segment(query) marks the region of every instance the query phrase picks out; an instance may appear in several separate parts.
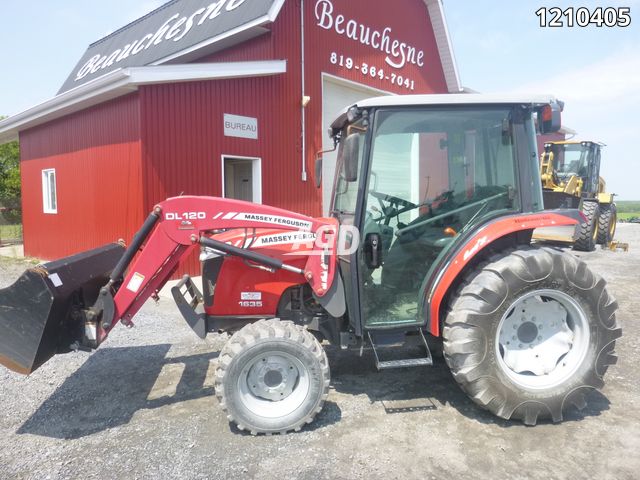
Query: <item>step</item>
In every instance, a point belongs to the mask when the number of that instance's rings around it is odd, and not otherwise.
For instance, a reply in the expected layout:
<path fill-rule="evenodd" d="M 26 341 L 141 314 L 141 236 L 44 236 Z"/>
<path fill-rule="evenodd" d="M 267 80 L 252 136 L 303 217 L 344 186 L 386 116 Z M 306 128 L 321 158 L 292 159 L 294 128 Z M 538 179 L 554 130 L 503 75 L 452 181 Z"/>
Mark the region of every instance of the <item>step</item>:
<path fill-rule="evenodd" d="M 382 370 L 398 368 L 418 367 L 425 366 L 432 366 L 433 362 L 431 358 L 425 358 L 405 359 L 386 361 L 377 361 L 376 366 L 378 370 Z"/>
<path fill-rule="evenodd" d="M 373 332 L 369 331 L 367 334 L 375 356 L 376 366 L 379 371 L 389 369 L 429 366 L 433 365 L 433 359 L 423 332 L 420 328 L 413 328 L 408 330 L 400 331 L 385 332 L 377 331 Z M 402 350 L 407 350 L 416 346 L 411 340 L 417 339 L 416 336 L 411 337 L 407 334 L 418 332 L 417 336 L 426 350 L 426 356 L 389 359 L 391 360 L 381 359 L 380 352 L 387 351 L 402 352 Z"/>

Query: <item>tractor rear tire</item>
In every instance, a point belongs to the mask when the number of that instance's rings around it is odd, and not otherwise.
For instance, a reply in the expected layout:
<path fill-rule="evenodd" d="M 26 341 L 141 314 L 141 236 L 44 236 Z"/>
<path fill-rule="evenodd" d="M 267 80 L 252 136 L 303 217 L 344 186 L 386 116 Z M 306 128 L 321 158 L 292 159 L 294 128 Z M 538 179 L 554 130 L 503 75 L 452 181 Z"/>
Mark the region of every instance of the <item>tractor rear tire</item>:
<path fill-rule="evenodd" d="M 579 251 L 590 252 L 594 250 L 599 236 L 598 231 L 600 211 L 598 202 L 593 201 L 582 201 L 581 211 L 586 216 L 587 222 L 577 225 L 578 234 L 573 246 L 574 250 Z"/>
<path fill-rule="evenodd" d="M 614 353 L 615 341 L 622 333 L 616 322 L 617 302 L 607 292 L 605 282 L 574 256 L 547 248 L 524 247 L 495 257 L 472 273 L 453 300 L 443 328 L 445 359 L 456 381 L 475 403 L 504 419 L 517 419 L 534 426 L 538 419 L 550 418 L 555 422 L 563 421 L 563 413 L 571 404 L 581 409 L 586 405 L 585 392 L 603 387 L 603 377 L 609 365 L 615 364 L 617 359 Z"/>
<path fill-rule="evenodd" d="M 229 421 L 237 424 L 239 429 L 249 431 L 252 435 L 282 433 L 300 430 L 303 426 L 312 422 L 316 414 L 320 412 L 328 395 L 330 376 L 329 366 L 325 351 L 314 336 L 302 327 L 291 322 L 272 319 L 259 321 L 246 326 L 234 334 L 221 350 L 215 375 L 215 387 L 216 395 Z"/>
<path fill-rule="evenodd" d="M 615 204 L 600 204 L 600 210 L 598 232 L 598 244 L 606 246 L 614 239 L 617 223 L 617 209 Z"/>

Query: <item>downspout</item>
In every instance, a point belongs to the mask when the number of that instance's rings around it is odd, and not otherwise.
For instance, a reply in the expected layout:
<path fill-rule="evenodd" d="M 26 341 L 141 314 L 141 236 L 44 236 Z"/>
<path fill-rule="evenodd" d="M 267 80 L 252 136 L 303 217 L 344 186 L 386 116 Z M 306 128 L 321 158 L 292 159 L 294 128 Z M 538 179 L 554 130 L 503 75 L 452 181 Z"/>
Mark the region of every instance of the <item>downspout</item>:
<path fill-rule="evenodd" d="M 302 138 L 302 170 L 301 179 L 304 183 L 308 180 L 306 161 L 306 104 L 305 100 L 306 96 L 305 83 L 305 35 L 304 0 L 300 0 L 301 20 L 301 89 L 302 93 L 301 100 L 301 116 L 302 130 L 301 134 Z"/>

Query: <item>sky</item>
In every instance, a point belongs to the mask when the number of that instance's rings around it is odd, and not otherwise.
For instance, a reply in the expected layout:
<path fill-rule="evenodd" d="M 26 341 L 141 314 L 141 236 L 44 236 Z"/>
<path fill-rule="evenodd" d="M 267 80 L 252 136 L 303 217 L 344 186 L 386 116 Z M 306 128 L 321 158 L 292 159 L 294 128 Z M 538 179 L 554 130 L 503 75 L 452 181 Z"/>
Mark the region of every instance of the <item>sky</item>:
<path fill-rule="evenodd" d="M 500 92 L 551 93 L 566 102 L 563 123 L 579 133 L 578 139 L 599 141 L 608 144 L 603 153 L 602 173 L 610 191 L 618 194 L 620 199 L 640 200 L 640 148 L 635 141 L 640 135 L 640 0 L 627 0 L 622 2 L 583 0 L 573 2 L 537 0 L 443 0 L 462 85 L 484 93 Z M 0 115 L 15 114 L 54 96 L 89 44 L 163 4 L 165 0 L 55 0 L 0 0 L 3 23 L 0 34 Z M 632 24 L 625 28 L 609 28 L 587 27 L 541 28 L 535 13 L 540 7 L 590 7 L 626 6 L 631 8 Z M 390 0 L 370 0 L 387 4 Z"/>

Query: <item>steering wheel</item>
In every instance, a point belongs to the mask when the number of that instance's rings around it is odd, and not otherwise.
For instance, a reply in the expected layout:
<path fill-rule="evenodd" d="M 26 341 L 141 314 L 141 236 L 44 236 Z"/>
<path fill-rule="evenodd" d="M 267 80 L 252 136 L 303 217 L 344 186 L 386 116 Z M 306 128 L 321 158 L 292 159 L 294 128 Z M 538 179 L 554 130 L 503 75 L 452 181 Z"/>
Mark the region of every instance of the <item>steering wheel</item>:
<path fill-rule="evenodd" d="M 417 205 L 395 196 L 374 191 L 370 191 L 369 194 L 378 199 L 381 209 L 382 217 L 378 218 L 379 220 L 384 218 L 385 225 L 388 225 L 393 217 L 397 216 L 407 211 L 417 208 Z M 388 206 L 383 203 L 388 202 Z"/>

